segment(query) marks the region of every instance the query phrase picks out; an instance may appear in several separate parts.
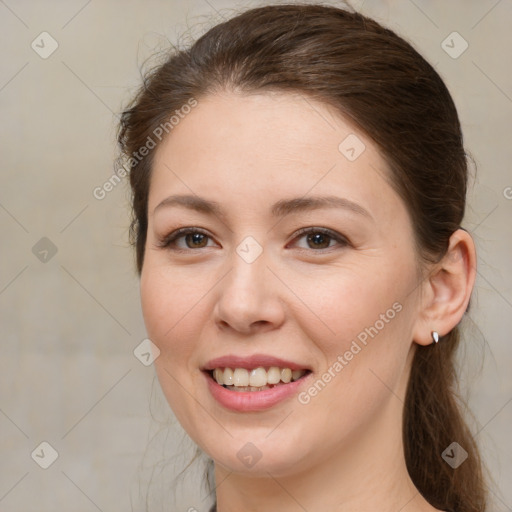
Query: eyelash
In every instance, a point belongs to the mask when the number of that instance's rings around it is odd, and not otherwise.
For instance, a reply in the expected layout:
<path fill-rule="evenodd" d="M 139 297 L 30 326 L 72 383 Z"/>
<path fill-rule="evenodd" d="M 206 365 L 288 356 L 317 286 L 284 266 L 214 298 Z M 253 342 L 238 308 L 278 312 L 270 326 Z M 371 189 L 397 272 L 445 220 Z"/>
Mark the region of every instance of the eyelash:
<path fill-rule="evenodd" d="M 200 228 L 180 228 L 159 240 L 157 244 L 158 247 L 178 252 L 184 253 L 192 251 L 197 251 L 203 248 L 187 248 L 185 249 L 173 247 L 173 243 L 177 240 L 189 234 L 194 234 L 198 233 L 206 236 L 211 239 L 212 238 L 207 232 Z M 336 232 L 326 228 L 314 227 L 307 227 L 301 229 L 294 234 L 293 240 L 309 234 L 316 234 L 318 233 L 326 235 L 336 242 L 341 247 L 345 247 L 351 245 L 347 238 Z M 322 249 L 304 248 L 299 248 L 300 250 L 320 253 L 332 250 L 335 246 L 331 246 Z"/>

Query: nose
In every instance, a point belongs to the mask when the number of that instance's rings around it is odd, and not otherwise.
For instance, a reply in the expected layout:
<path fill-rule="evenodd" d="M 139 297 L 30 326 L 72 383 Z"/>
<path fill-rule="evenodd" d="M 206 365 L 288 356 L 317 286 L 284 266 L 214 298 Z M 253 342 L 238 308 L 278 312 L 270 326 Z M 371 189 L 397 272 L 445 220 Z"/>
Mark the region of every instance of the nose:
<path fill-rule="evenodd" d="M 255 262 L 248 263 L 234 253 L 232 269 L 220 283 L 219 294 L 214 310 L 215 321 L 219 328 L 225 330 L 232 330 L 242 334 L 249 334 L 276 329 L 284 322 L 285 314 L 283 301 L 279 294 L 277 281 L 267 267 L 265 259 L 262 254 Z"/>

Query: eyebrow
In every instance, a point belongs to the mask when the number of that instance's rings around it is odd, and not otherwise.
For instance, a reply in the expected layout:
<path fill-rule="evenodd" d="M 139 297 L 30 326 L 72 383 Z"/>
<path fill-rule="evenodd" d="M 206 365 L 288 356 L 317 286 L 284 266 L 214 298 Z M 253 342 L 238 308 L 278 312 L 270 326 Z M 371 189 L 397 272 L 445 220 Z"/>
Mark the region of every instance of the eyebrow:
<path fill-rule="evenodd" d="M 313 196 L 296 198 L 279 200 L 271 207 L 271 214 L 275 217 L 283 217 L 299 211 L 309 211 L 324 208 L 340 208 L 348 210 L 370 219 L 373 218 L 369 212 L 360 205 L 347 199 L 336 196 L 329 195 L 327 196 Z M 192 195 L 174 195 L 166 198 L 159 203 L 155 208 L 153 213 L 162 208 L 167 207 L 182 207 L 203 213 L 225 218 L 225 214 L 219 203 L 211 200 L 207 200 L 198 196 Z"/>

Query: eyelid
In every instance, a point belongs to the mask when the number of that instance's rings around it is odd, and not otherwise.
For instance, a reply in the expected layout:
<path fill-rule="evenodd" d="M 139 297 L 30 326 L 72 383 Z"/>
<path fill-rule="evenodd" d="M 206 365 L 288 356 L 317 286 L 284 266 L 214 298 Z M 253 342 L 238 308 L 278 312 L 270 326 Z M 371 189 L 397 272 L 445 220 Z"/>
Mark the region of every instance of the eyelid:
<path fill-rule="evenodd" d="M 321 233 L 326 235 L 338 243 L 338 246 L 347 246 L 352 244 L 350 242 L 346 237 L 335 231 L 328 228 L 311 226 L 300 229 L 294 233 L 292 240 L 287 246 L 292 242 L 295 241 L 305 235 L 312 233 Z M 206 236 L 213 241 L 214 239 L 212 235 L 202 228 L 194 227 L 185 227 L 174 230 L 169 234 L 158 239 L 157 246 L 161 248 L 170 248 L 171 244 L 172 243 L 190 233 L 200 233 Z M 185 252 L 192 251 L 196 252 L 207 247 L 194 249 L 190 248 L 183 249 L 181 248 L 173 247 L 172 250 L 179 252 Z M 298 248 L 301 250 L 321 253 L 332 249 L 335 247 L 329 247 L 322 249 L 312 249 Z"/>
<path fill-rule="evenodd" d="M 160 248 L 170 248 L 172 242 L 174 242 L 179 238 L 181 238 L 188 234 L 193 233 L 199 233 L 204 235 L 213 241 L 214 237 L 205 230 L 201 228 L 193 227 L 185 227 L 177 229 L 166 235 L 158 238 L 156 245 Z M 174 247 L 171 249 L 178 252 L 193 251 L 197 252 L 200 249 L 185 248 L 187 249 L 178 248 Z"/>
<path fill-rule="evenodd" d="M 328 228 L 312 226 L 308 227 L 302 228 L 296 232 L 293 236 L 292 242 L 301 237 L 308 234 L 313 233 L 321 233 L 327 235 L 337 242 L 339 246 L 347 246 L 352 245 L 348 238 L 335 231 Z M 320 253 L 336 248 L 334 246 L 323 249 L 310 249 L 298 248 L 300 249 Z"/>

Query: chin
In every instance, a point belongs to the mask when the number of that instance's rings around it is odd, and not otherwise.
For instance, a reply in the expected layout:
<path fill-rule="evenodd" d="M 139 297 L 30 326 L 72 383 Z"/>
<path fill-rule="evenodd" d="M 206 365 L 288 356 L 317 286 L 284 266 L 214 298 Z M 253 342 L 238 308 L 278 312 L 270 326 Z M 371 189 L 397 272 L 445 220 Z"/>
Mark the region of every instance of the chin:
<path fill-rule="evenodd" d="M 284 477 L 307 469 L 306 465 L 313 463 L 314 451 L 308 448 L 306 439 L 296 433 L 292 435 L 287 431 L 282 431 L 280 435 L 275 432 L 269 435 L 269 430 L 263 431 L 244 429 L 243 433 L 232 429 L 233 438 L 226 434 L 221 441 L 209 438 L 205 432 L 203 437 L 200 432 L 195 440 L 207 455 L 213 459 L 215 463 L 232 472 L 259 477 L 268 477 L 269 473 L 273 476 Z"/>

